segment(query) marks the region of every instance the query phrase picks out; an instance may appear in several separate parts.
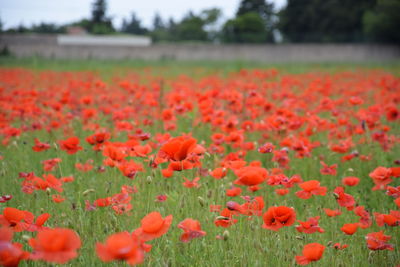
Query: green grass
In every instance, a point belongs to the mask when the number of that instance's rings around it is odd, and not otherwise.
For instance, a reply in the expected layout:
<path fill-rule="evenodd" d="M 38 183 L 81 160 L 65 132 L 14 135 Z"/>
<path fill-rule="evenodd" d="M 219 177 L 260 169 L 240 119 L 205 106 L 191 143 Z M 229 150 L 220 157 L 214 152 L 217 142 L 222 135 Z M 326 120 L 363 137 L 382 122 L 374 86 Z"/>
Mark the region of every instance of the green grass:
<path fill-rule="evenodd" d="M 74 126 L 76 135 L 80 138 L 84 150 L 70 156 L 54 145 L 64 136 L 61 129 L 50 133 L 45 131 L 27 132 L 12 140 L 8 146 L 0 146 L 0 155 L 5 157 L 0 162 L 0 194 L 12 194 L 14 199 L 0 207 L 11 206 L 19 209 L 31 211 L 36 216 L 44 212 L 52 214 L 45 226 L 71 228 L 79 234 L 83 244 L 78 257 L 67 264 L 67 266 L 122 266 L 122 262 L 103 263 L 96 257 L 95 242 L 104 242 L 107 236 L 120 231 L 131 231 L 140 226 L 140 220 L 149 212 L 158 211 L 164 216 L 172 214 L 174 218 L 170 230 L 161 238 L 148 242 L 154 247 L 146 256 L 143 266 L 295 266 L 295 255 L 300 255 L 304 244 L 315 242 L 328 246 L 321 260 L 309 266 L 395 266 L 400 263 L 400 227 L 384 227 L 385 234 L 393 236 L 389 243 L 395 244 L 395 251 L 371 251 L 367 249 L 365 239 L 367 233 L 383 230 L 374 223 L 371 228 L 358 230 L 353 236 L 344 235 L 339 229 L 345 223 L 358 221 L 358 217 L 343 208 L 342 216 L 330 218 L 324 214 L 323 208 L 337 208 L 333 190 L 345 176 L 358 176 L 361 180 L 360 185 L 345 190 L 370 212 L 388 213 L 390 209 L 397 209 L 392 198 L 379 191 L 371 191 L 373 183 L 368 174 L 378 166 L 391 167 L 400 154 L 398 142 L 390 151 L 384 152 L 376 142 L 370 145 L 357 145 L 356 149 L 363 154 L 373 154 L 373 160 L 365 162 L 357 158 L 345 163 L 340 162 L 341 155 L 331 152 L 326 145 L 326 133 L 317 134 L 313 139 L 324 141 L 323 145 L 314 150 L 311 157 L 300 159 L 294 157 L 294 153 L 290 152 L 290 170 L 284 171 L 286 175 L 300 174 L 304 180 L 316 179 L 329 188 L 327 196 L 315 196 L 307 200 L 298 199 L 294 193 L 300 189 L 296 185 L 287 196 L 279 196 L 274 193 L 274 187 L 263 186 L 262 190 L 252 193 L 243 188 L 243 195 L 264 196 L 267 208 L 274 205 L 287 205 L 295 208 L 298 220 L 305 221 L 308 217 L 321 215 L 320 224 L 326 233 L 301 234 L 293 227 L 284 227 L 276 233 L 262 228 L 262 217 L 238 217 L 238 223 L 226 229 L 215 226 L 213 222 L 218 214 L 209 212 L 209 204 L 225 205 L 229 201 L 245 202 L 239 197 L 230 198 L 224 195 L 236 177 L 231 170 L 223 180 L 216 180 L 209 176 L 200 179 L 201 188 L 195 189 L 182 187 L 183 176 L 191 179 L 198 175 L 197 170 L 175 172 L 173 178 L 164 179 L 159 168 L 142 172 L 133 180 L 126 179 L 117 169 L 107 168 L 102 174 L 94 170 L 84 173 L 74 169 L 75 163 L 93 159 L 95 168 L 101 165 L 104 158 L 101 153 L 93 151 L 83 139 L 94 132 L 83 130 L 79 121 Z M 130 61 L 126 62 L 93 60 L 87 61 L 0 58 L 0 68 L 21 67 L 31 69 L 39 73 L 43 70 L 64 71 L 95 71 L 105 80 L 110 81 L 114 75 L 134 71 L 143 74 L 148 67 L 155 76 L 171 79 L 183 73 L 192 77 L 201 77 L 213 74 L 224 76 L 240 69 L 274 67 L 285 73 L 301 73 L 313 70 L 328 72 L 359 69 L 381 69 L 399 75 L 400 63 L 363 65 L 353 64 L 280 64 L 274 65 L 245 62 L 176 62 L 172 61 L 154 62 Z M 66 202 L 56 204 L 51 201 L 51 195 L 58 192 L 35 191 L 32 195 L 23 194 L 20 187 L 21 179 L 17 178 L 19 172 L 33 172 L 40 177 L 44 173 L 40 161 L 60 156 L 62 161 L 53 173 L 57 177 L 73 175 L 76 181 L 63 185 Z M 133 210 L 127 214 L 116 216 L 111 208 L 99 208 L 94 211 L 85 211 L 85 200 L 93 200 L 113 195 L 125 184 L 137 186 L 138 192 L 132 195 Z M 192 120 L 199 114 L 194 111 L 180 118 L 177 129 L 170 132 L 172 136 L 191 131 L 197 140 L 205 140 L 209 145 L 211 130 L 209 126 L 192 127 Z M 179 222 L 188 217 L 199 220 L 207 235 L 186 244 L 179 241 L 181 230 L 176 227 Z M 337 176 L 324 176 L 320 174 L 319 155 L 324 155 L 328 164 L 339 163 Z M 251 151 L 246 157 L 246 161 L 260 160 L 267 169 L 276 167 L 270 156 Z M 49 151 L 34 153 L 31 148 L 35 137 L 52 145 Z M 216 155 L 206 155 L 202 161 L 203 168 L 210 169 L 215 168 Z M 25 240 L 27 236 L 34 237 L 36 233 L 23 232 L 15 235 L 14 240 L 25 244 L 24 248 L 29 249 Z M 142 129 L 154 135 L 163 131 L 156 124 Z M 337 242 L 350 245 L 347 249 L 337 251 L 329 245 Z M 389 123 L 392 134 L 400 135 L 400 124 Z M 154 201 L 156 196 L 161 194 L 168 195 L 168 201 L 160 203 Z M 44 266 L 43 262 L 21 262 L 21 266 Z M 226 230 L 229 236 L 226 240 L 217 240 L 216 235 L 223 235 Z M 124 141 L 126 136 L 121 135 L 111 141 Z M 103 120 L 104 126 L 113 127 L 108 120 Z M 91 194 L 83 195 L 87 189 L 95 189 Z M 258 140 L 251 133 L 248 138 Z M 398 177 L 394 184 L 399 185 Z"/>

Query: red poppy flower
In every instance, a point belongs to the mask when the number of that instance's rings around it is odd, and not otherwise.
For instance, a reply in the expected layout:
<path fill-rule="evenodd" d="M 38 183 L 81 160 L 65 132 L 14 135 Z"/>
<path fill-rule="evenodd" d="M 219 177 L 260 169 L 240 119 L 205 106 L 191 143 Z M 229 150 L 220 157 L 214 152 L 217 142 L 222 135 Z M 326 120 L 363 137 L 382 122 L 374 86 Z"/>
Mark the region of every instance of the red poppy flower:
<path fill-rule="evenodd" d="M 346 234 L 349 235 L 353 235 L 357 230 L 359 226 L 359 223 L 347 223 L 349 224 L 344 224 L 341 228 L 340 230 Z"/>
<path fill-rule="evenodd" d="M 38 152 L 44 151 L 49 149 L 50 147 L 50 145 L 49 144 L 40 142 L 36 137 L 34 140 L 35 144 L 32 148 L 33 151 Z"/>
<path fill-rule="evenodd" d="M 29 257 L 29 253 L 22 250 L 22 244 L 18 243 L 12 243 L 13 231 L 8 228 L 4 227 L 0 227 L 0 265 L 2 266 L 9 267 L 13 267 L 18 266 L 20 261 L 28 258 Z"/>
<path fill-rule="evenodd" d="M 139 264 L 143 262 L 144 255 L 144 251 L 142 250 L 140 242 L 137 236 L 134 235 L 127 232 L 122 232 L 111 235 L 107 239 L 105 244 L 99 243 L 96 244 L 96 252 L 98 256 L 101 260 L 105 262 L 109 262 L 114 260 L 125 261 L 130 265 L 134 265 Z"/>
<path fill-rule="evenodd" d="M 194 238 L 198 238 L 203 236 L 206 235 L 206 232 L 202 231 L 201 228 L 199 221 L 191 219 L 192 218 L 187 218 L 178 224 L 178 228 L 182 229 L 185 232 L 180 236 L 180 240 L 183 242 L 188 242 L 190 241 Z"/>
<path fill-rule="evenodd" d="M 238 196 L 242 193 L 242 189 L 239 187 L 233 187 L 231 188 L 226 190 L 226 195 L 231 197 Z"/>
<path fill-rule="evenodd" d="M 257 185 L 265 181 L 268 175 L 268 171 L 264 168 L 251 166 L 247 166 L 239 169 L 235 171 L 236 176 L 237 175 L 238 179 L 235 180 L 234 183 L 240 185 L 252 186 Z"/>
<path fill-rule="evenodd" d="M 29 240 L 29 244 L 34 250 L 32 253 L 30 258 L 34 260 L 43 260 L 49 262 L 63 264 L 74 258 L 78 257 L 77 251 L 81 246 L 81 242 L 79 237 L 73 230 L 64 228 L 57 228 L 53 229 L 48 229 L 38 232 L 37 238 L 32 238 Z"/>
<path fill-rule="evenodd" d="M 378 232 L 375 232 L 367 234 L 366 239 L 368 249 L 373 250 L 394 250 L 394 246 L 391 244 L 385 243 L 392 238 L 390 237 L 392 236 L 384 235 L 382 230 Z"/>
<path fill-rule="evenodd" d="M 333 209 L 324 208 L 324 210 L 327 216 L 329 217 L 333 217 L 337 216 L 341 214 L 341 211 L 339 210 L 331 210 Z"/>
<path fill-rule="evenodd" d="M 379 167 L 369 174 L 375 184 L 375 186 L 371 189 L 374 190 L 382 190 L 386 188 L 388 184 L 392 182 L 391 175 L 392 172 L 390 168 L 380 167 Z"/>
<path fill-rule="evenodd" d="M 346 185 L 349 186 L 355 186 L 359 183 L 360 179 L 359 178 L 350 176 L 351 177 L 346 177 L 342 179 L 342 184 L 346 186 Z"/>
<path fill-rule="evenodd" d="M 327 190 L 327 188 L 326 187 L 322 187 L 320 186 L 320 182 L 316 180 L 309 180 L 311 181 L 307 181 L 300 184 L 298 185 L 304 190 L 296 192 L 296 196 L 303 199 L 308 199 L 313 195 L 320 195 L 324 196 L 326 194 Z"/>
<path fill-rule="evenodd" d="M 79 141 L 78 137 L 71 137 L 67 139 L 59 141 L 60 147 L 61 149 L 65 151 L 69 154 L 75 154 L 78 150 L 82 150 L 82 148 L 83 147 L 79 146 L 80 140 Z"/>
<path fill-rule="evenodd" d="M 284 206 L 280 206 L 276 207 L 271 207 L 264 213 L 263 217 L 264 225 L 263 223 L 263 228 L 275 231 L 279 230 L 281 227 L 288 226 L 292 225 L 295 221 L 296 217 L 296 214 L 293 208 L 288 207 Z"/>
<path fill-rule="evenodd" d="M 312 243 L 305 245 L 303 248 L 302 254 L 301 256 L 297 256 L 295 257 L 297 264 L 302 265 L 306 265 L 314 261 L 316 261 L 320 260 L 324 252 L 325 248 L 326 247 L 318 243 Z"/>
<path fill-rule="evenodd" d="M 158 212 L 152 212 L 148 214 L 141 220 L 141 227 L 135 230 L 134 233 L 135 235 L 139 236 L 142 241 L 146 242 L 159 237 L 165 234 L 168 230 L 172 222 L 173 216 L 169 215 L 164 218 L 162 218 L 161 214 Z"/>
<path fill-rule="evenodd" d="M 296 230 L 299 232 L 305 233 L 309 234 L 317 232 L 323 233 L 324 231 L 318 224 L 318 223 L 320 216 L 315 216 L 317 217 L 312 217 L 310 218 L 306 221 L 297 221 L 301 224 L 298 226 L 296 226 Z"/>

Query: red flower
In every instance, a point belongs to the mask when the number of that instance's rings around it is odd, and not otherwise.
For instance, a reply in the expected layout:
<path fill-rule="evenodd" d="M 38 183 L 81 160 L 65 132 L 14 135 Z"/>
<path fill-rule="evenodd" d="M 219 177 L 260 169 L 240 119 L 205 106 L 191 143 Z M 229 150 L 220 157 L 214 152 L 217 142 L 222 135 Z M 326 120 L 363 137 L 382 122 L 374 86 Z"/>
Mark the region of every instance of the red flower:
<path fill-rule="evenodd" d="M 185 179 L 185 182 L 181 183 L 185 186 L 183 187 L 190 188 L 197 188 L 201 186 L 198 183 L 198 182 L 200 179 L 200 177 L 196 177 L 191 181 L 186 178 L 187 177 L 182 177 Z"/>
<path fill-rule="evenodd" d="M 141 240 L 145 242 L 159 237 L 165 234 L 168 230 L 172 222 L 173 216 L 169 215 L 164 218 L 162 218 L 161 214 L 158 212 L 152 212 L 148 214 L 141 220 L 141 227 L 135 230 L 134 233 L 135 235 L 140 237 L 140 241 Z"/>
<path fill-rule="evenodd" d="M 202 232 L 200 223 L 196 220 L 190 219 L 192 218 L 187 218 L 178 224 L 178 228 L 182 229 L 185 232 L 180 236 L 180 240 L 183 242 L 188 242 L 195 238 L 201 237 L 207 234 L 203 230 Z"/>
<path fill-rule="evenodd" d="M 349 186 L 355 186 L 359 183 L 360 179 L 356 177 L 346 177 L 342 179 L 342 184 L 346 186 L 346 185 Z"/>
<path fill-rule="evenodd" d="M 306 265 L 313 261 L 317 261 L 320 260 L 324 252 L 325 248 L 326 247 L 318 243 L 311 243 L 304 246 L 303 251 L 302 250 L 303 255 L 295 257 L 297 264 L 302 265 Z"/>
<path fill-rule="evenodd" d="M 242 189 L 239 187 L 231 187 L 231 188 L 226 190 L 226 195 L 231 197 L 238 196 L 242 193 Z"/>
<path fill-rule="evenodd" d="M 324 210 L 327 216 L 329 217 L 333 217 L 337 216 L 341 214 L 341 211 L 339 210 L 333 210 L 326 208 L 324 208 Z"/>
<path fill-rule="evenodd" d="M 79 236 L 73 230 L 64 228 L 56 228 L 54 229 L 48 229 L 38 232 L 37 237 L 29 240 L 29 244 L 34 250 L 30 258 L 34 260 L 38 260 L 40 259 L 49 262 L 63 264 L 77 257 L 78 256 L 77 251 L 81 246 L 81 242 Z"/>
<path fill-rule="evenodd" d="M 309 234 L 317 232 L 323 233 L 324 231 L 325 230 L 320 227 L 319 227 L 318 223 L 320 216 L 315 216 L 317 217 L 312 217 L 310 218 L 306 221 L 297 221 L 301 224 L 298 226 L 296 226 L 296 230 L 299 232 L 301 232 Z"/>
<path fill-rule="evenodd" d="M 105 262 L 109 262 L 115 260 L 121 260 L 125 261 L 130 265 L 134 265 L 142 263 L 144 256 L 144 252 L 141 247 L 141 244 L 137 236 L 134 235 L 127 232 L 122 232 L 111 235 L 107 239 L 105 244 L 99 243 L 96 244 L 96 251 L 98 256 L 101 260 Z"/>
<path fill-rule="evenodd" d="M 366 239 L 368 249 L 373 250 L 386 250 L 384 249 L 390 250 L 394 250 L 394 248 L 392 244 L 385 243 L 392 238 L 391 237 L 391 236 L 384 235 L 382 230 L 379 232 L 375 232 L 367 234 Z"/>
<path fill-rule="evenodd" d="M 22 244 L 18 243 L 13 243 L 11 242 L 13 235 L 13 231 L 8 228 L 4 227 L 3 227 L 1 228 L 0 229 L 0 265 L 6 267 L 13 267 L 18 266 L 20 261 L 28 258 L 29 257 L 29 253 L 22 250 Z"/>
<path fill-rule="evenodd" d="M 322 187 L 320 186 L 320 182 L 316 180 L 312 180 L 299 184 L 299 186 L 304 190 L 296 192 L 296 196 L 303 199 L 308 199 L 313 195 L 320 195 L 324 196 L 326 193 L 327 189 L 326 187 Z"/>
<path fill-rule="evenodd" d="M 288 226 L 292 225 L 295 221 L 296 217 L 296 214 L 293 208 L 288 207 L 284 206 L 279 206 L 277 207 L 271 207 L 264 213 L 263 217 L 264 225 L 263 223 L 263 228 L 264 228 L 275 231 L 279 230 L 281 227 Z"/>
<path fill-rule="evenodd" d="M 75 154 L 78 150 L 82 150 L 82 147 L 79 146 L 80 140 L 76 137 L 71 137 L 67 139 L 59 141 L 60 147 L 61 149 L 66 151 L 69 154 Z"/>
<path fill-rule="evenodd" d="M 379 167 L 369 174 L 375 184 L 375 186 L 371 189 L 374 190 L 381 190 L 386 189 L 387 185 L 392 182 L 391 175 L 392 172 L 390 168 L 380 167 Z"/>
<path fill-rule="evenodd" d="M 349 224 L 344 224 L 341 228 L 340 230 L 346 234 L 349 235 L 353 235 L 357 230 L 359 226 L 359 223 L 347 223 Z"/>
<path fill-rule="evenodd" d="M 46 150 L 50 148 L 50 145 L 49 144 L 40 142 L 36 137 L 34 140 L 35 144 L 32 148 L 32 150 L 36 152 L 40 152 Z"/>
<path fill-rule="evenodd" d="M 235 172 L 238 178 L 234 182 L 234 184 L 241 185 L 251 186 L 260 184 L 260 183 L 264 182 L 268 175 L 268 171 L 264 168 L 251 166 L 247 166 L 239 169 Z"/>

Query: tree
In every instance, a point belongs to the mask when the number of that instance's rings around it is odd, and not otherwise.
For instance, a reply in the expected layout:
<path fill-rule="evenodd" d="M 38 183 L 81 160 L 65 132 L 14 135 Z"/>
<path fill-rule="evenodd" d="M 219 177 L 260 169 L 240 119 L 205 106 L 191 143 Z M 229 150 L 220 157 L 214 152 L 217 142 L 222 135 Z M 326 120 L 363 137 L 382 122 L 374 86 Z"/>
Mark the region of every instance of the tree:
<path fill-rule="evenodd" d="M 206 41 L 207 39 L 207 33 L 204 28 L 205 25 L 205 21 L 199 16 L 195 15 L 194 13 L 190 11 L 182 20 L 177 26 L 176 24 L 176 36 L 178 40 L 202 41 Z"/>
<path fill-rule="evenodd" d="M 356 1 L 350 0 L 288 0 L 286 7 L 279 13 L 279 28 L 285 40 L 293 42 L 355 42 L 364 41 L 363 32 L 362 19 L 365 12 L 373 7 L 375 0 L 360 0 Z"/>
<path fill-rule="evenodd" d="M 363 19 L 364 33 L 366 34 L 366 38 L 370 41 L 386 43 L 396 43 L 400 44 L 400 32 L 399 28 L 400 24 L 400 1 L 396 0 L 378 0 L 378 1 L 374 9 L 369 11 L 365 13 Z"/>
<path fill-rule="evenodd" d="M 274 41 L 273 32 L 275 25 L 275 17 L 273 9 L 273 4 L 268 3 L 264 0 L 242 0 L 240 4 L 235 18 L 227 21 L 224 26 L 222 31 L 223 41 L 231 43 L 257 43 L 272 42 Z"/>
<path fill-rule="evenodd" d="M 210 41 L 214 42 L 218 40 L 219 38 L 220 33 L 218 23 L 222 15 L 222 11 L 218 8 L 209 8 L 211 9 L 206 9 L 201 12 L 200 15 L 204 22 L 204 29 L 207 33 L 207 39 Z"/>
<path fill-rule="evenodd" d="M 136 15 L 133 11 L 131 15 L 130 21 L 128 21 L 124 19 L 122 23 L 122 26 L 121 31 L 126 33 L 142 35 L 147 33 L 148 32 L 147 29 L 141 26 L 141 22 L 139 18 L 138 19 Z"/>
<path fill-rule="evenodd" d="M 249 12 L 251 13 L 246 13 L 234 19 L 228 20 L 225 24 L 222 31 L 223 41 L 229 43 L 263 43 L 270 39 L 268 37 L 265 30 L 265 26 L 264 22 L 258 14 L 253 12 Z"/>
<path fill-rule="evenodd" d="M 107 34 L 115 32 L 111 19 L 106 16 L 107 10 L 107 4 L 105 0 L 95 0 L 92 5 L 92 16 L 89 24 L 86 29 L 87 30 L 92 33 L 97 34 Z"/>

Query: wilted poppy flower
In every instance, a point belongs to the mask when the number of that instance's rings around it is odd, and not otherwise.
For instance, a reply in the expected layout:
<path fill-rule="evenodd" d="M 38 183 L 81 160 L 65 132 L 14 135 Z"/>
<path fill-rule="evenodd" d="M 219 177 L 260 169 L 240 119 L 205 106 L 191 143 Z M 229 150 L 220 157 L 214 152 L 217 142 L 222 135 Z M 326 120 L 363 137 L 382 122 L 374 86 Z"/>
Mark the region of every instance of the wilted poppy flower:
<path fill-rule="evenodd" d="M 292 225 L 295 221 L 296 217 L 296 214 L 293 208 L 288 207 L 284 206 L 280 206 L 276 207 L 271 207 L 264 213 L 263 217 L 264 225 L 263 223 L 263 228 L 275 231 L 279 230 L 281 227 L 288 226 Z"/>
<path fill-rule="evenodd" d="M 38 232 L 37 237 L 29 239 L 29 244 L 33 249 L 33 251 L 30 258 L 34 260 L 43 260 L 49 262 L 63 264 L 77 257 L 78 256 L 77 251 L 81 246 L 81 242 L 79 236 L 73 230 L 65 228 L 55 228 L 53 229 L 48 229 Z"/>
<path fill-rule="evenodd" d="M 385 243 L 392 238 L 390 237 L 392 236 L 384 235 L 382 230 L 378 232 L 375 232 L 367 234 L 366 239 L 368 249 L 373 250 L 386 250 L 384 249 L 390 250 L 394 250 L 394 246 L 391 244 Z"/>
<path fill-rule="evenodd" d="M 296 196 L 303 199 L 308 199 L 313 195 L 320 195 L 324 196 L 326 193 L 327 189 L 326 187 L 322 187 L 320 186 L 320 182 L 316 180 L 309 180 L 311 181 L 307 181 L 300 184 L 298 185 L 304 190 L 296 192 Z"/>
<path fill-rule="evenodd" d="M 71 137 L 67 139 L 59 141 L 60 147 L 61 149 L 65 151 L 69 154 L 75 154 L 78 150 L 82 150 L 82 148 L 83 147 L 79 146 L 80 140 L 79 141 L 78 137 Z"/>
<path fill-rule="evenodd" d="M 320 260 L 324 252 L 325 248 L 326 247 L 318 243 L 312 243 L 305 245 L 303 248 L 302 254 L 301 256 L 297 256 L 295 257 L 297 264 L 302 265 L 306 265 L 314 261 L 316 261 Z"/>
<path fill-rule="evenodd" d="M 105 244 L 99 243 L 96 244 L 96 251 L 98 256 L 101 260 L 105 262 L 109 262 L 114 260 L 125 261 L 130 265 L 134 265 L 139 264 L 143 262 L 144 255 L 144 251 L 142 250 L 140 242 L 137 236 L 134 235 L 127 232 L 122 232 L 111 235 L 107 239 Z"/>
<path fill-rule="evenodd" d="M 188 242 L 190 241 L 194 238 L 198 238 L 203 236 L 206 235 L 206 232 L 202 231 L 201 228 L 199 221 L 191 219 L 192 218 L 187 218 L 178 224 L 178 228 L 182 229 L 185 232 L 180 236 L 180 240 L 183 242 Z"/>
<path fill-rule="evenodd" d="M 146 242 L 159 237 L 165 234 L 168 230 L 172 222 L 173 216 L 169 215 L 164 218 L 162 218 L 161 214 L 158 212 L 152 212 L 148 214 L 141 220 L 141 227 L 135 230 L 134 233 L 135 235 L 139 236 L 142 241 Z"/>

